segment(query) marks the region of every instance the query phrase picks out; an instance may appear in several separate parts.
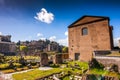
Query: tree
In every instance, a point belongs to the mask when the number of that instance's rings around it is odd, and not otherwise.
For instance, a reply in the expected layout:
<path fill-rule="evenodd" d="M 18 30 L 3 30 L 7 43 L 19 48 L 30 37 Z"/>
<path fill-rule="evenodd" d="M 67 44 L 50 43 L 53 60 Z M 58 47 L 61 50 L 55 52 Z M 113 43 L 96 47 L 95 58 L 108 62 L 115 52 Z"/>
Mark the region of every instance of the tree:
<path fill-rule="evenodd" d="M 26 54 L 27 56 L 28 48 L 27 46 L 20 46 L 20 51 L 24 52 L 25 56 Z"/>
<path fill-rule="evenodd" d="M 15 44 L 19 46 L 20 46 L 21 42 L 20 40 Z"/>
<path fill-rule="evenodd" d="M 63 47 L 62 50 L 63 53 L 68 53 L 68 47 Z"/>

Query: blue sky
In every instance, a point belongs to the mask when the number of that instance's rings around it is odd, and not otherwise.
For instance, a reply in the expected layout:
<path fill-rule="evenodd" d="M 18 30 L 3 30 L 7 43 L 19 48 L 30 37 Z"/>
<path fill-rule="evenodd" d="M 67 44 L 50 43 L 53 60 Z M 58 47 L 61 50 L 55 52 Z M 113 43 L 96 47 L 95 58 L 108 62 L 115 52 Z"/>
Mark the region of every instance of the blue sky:
<path fill-rule="evenodd" d="M 113 32 L 114 39 L 116 43 L 115 42 L 115 46 L 117 44 L 117 40 L 120 39 L 120 1 L 118 0 L 0 0 L 0 34 L 7 35 L 9 34 L 12 35 L 12 41 L 13 41 L 17 42 L 19 40 L 23 41 L 28 40 L 37 40 L 46 38 L 52 40 L 54 40 L 60 43 L 60 44 L 67 45 L 67 34 L 68 26 L 79 18 L 84 15 L 91 15 L 102 16 L 106 16 L 110 17 L 110 25 L 112 25 L 114 29 Z M 42 14 L 45 14 L 43 17 Z"/>

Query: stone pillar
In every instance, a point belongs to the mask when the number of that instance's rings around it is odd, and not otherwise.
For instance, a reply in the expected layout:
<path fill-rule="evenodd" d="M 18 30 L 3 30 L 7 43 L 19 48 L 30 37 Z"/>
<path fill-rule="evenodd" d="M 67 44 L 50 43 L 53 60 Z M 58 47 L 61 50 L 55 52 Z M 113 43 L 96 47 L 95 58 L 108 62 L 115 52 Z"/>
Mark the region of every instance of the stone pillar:
<path fill-rule="evenodd" d="M 48 66 L 48 54 L 46 53 L 41 53 L 40 56 L 40 65 L 43 66 Z"/>
<path fill-rule="evenodd" d="M 62 54 L 56 54 L 53 58 L 53 63 L 56 64 L 61 64 L 63 62 L 62 58 Z"/>

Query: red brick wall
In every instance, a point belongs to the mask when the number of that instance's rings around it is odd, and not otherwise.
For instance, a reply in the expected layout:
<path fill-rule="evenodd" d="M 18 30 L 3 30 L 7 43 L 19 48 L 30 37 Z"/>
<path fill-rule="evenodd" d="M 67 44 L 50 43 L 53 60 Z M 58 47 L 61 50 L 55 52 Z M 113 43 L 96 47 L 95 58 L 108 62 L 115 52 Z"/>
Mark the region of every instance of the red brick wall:
<path fill-rule="evenodd" d="M 75 26 L 77 27 L 72 27 L 68 29 L 69 37 L 69 57 L 74 60 L 75 58 L 75 53 L 80 53 L 80 60 L 84 61 L 88 61 L 91 60 L 92 56 L 92 52 L 95 50 L 111 50 L 112 46 L 111 43 L 112 45 L 111 40 L 112 42 L 111 37 L 111 32 L 110 34 L 111 29 L 110 29 L 108 20 L 104 20 L 102 21 L 96 22 L 83 25 Z M 83 37 L 82 33 L 82 29 L 85 27 L 88 28 L 88 35 L 84 35 Z"/>

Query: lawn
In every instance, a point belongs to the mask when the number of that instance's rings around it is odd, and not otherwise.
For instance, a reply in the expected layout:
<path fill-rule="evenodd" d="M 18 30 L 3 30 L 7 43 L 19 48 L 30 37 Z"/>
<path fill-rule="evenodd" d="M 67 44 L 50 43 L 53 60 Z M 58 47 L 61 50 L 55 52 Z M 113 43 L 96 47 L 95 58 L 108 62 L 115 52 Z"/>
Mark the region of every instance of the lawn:
<path fill-rule="evenodd" d="M 60 68 L 54 68 L 50 70 L 45 71 L 37 69 L 23 73 L 15 74 L 13 74 L 13 78 L 16 80 L 35 80 L 35 79 L 44 77 L 50 75 L 54 73 L 58 73 L 64 71 L 64 72 L 68 72 L 68 71 L 72 74 L 76 74 L 77 73 L 82 74 L 82 70 L 80 69 L 75 69 L 77 68 L 72 69 L 71 67 L 62 68 L 58 67 Z M 88 69 L 88 64 L 84 62 L 80 62 L 76 61 L 77 62 L 69 62 L 68 65 L 70 65 L 75 66 L 73 65 L 77 63 L 79 66 L 79 67 L 84 69 L 84 70 Z M 69 80 L 67 76 L 66 78 L 63 79 L 65 80 Z"/>
<path fill-rule="evenodd" d="M 49 70 L 45 71 L 37 69 L 30 71 L 24 73 L 14 74 L 13 75 L 14 80 L 35 80 L 35 79 L 44 77 L 50 75 L 54 73 L 58 73 L 62 71 L 60 68 L 56 68 Z"/>

